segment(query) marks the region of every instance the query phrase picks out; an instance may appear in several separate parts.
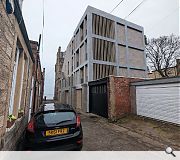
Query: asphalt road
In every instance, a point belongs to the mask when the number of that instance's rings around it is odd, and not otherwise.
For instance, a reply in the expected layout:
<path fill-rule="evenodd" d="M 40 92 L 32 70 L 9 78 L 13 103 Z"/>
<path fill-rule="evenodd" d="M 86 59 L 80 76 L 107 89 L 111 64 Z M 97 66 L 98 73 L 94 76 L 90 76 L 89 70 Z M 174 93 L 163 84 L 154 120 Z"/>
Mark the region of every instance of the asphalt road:
<path fill-rule="evenodd" d="M 146 135 L 141 135 L 135 132 L 133 132 L 127 129 L 113 124 L 108 122 L 106 119 L 90 114 L 81 114 L 81 118 L 83 130 L 84 137 L 83 140 L 83 151 L 155 151 L 164 150 L 165 146 L 162 144 L 152 139 L 145 136 Z"/>

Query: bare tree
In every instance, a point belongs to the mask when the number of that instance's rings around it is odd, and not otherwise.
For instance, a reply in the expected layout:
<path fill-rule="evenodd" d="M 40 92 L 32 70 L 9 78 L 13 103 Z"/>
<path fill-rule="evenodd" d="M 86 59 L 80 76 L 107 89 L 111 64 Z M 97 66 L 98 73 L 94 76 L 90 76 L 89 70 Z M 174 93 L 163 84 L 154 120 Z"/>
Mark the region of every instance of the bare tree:
<path fill-rule="evenodd" d="M 156 38 L 150 39 L 149 38 L 148 43 L 146 46 L 146 52 L 148 65 L 153 69 L 157 70 L 162 77 L 169 77 L 168 74 L 168 68 L 173 66 L 174 64 L 175 66 L 175 61 L 177 56 L 180 56 L 180 38 L 179 36 L 171 35 L 169 36 L 164 36 L 154 39 Z"/>

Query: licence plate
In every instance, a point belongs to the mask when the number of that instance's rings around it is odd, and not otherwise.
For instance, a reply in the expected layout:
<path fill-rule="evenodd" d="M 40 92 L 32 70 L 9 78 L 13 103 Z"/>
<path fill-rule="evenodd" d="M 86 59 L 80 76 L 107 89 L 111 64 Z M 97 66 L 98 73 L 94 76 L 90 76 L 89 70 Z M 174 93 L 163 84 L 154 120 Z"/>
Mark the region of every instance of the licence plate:
<path fill-rule="evenodd" d="M 64 128 L 62 129 L 48 130 L 47 130 L 45 134 L 46 136 L 50 136 L 61 135 L 69 133 L 68 132 L 68 128 Z"/>

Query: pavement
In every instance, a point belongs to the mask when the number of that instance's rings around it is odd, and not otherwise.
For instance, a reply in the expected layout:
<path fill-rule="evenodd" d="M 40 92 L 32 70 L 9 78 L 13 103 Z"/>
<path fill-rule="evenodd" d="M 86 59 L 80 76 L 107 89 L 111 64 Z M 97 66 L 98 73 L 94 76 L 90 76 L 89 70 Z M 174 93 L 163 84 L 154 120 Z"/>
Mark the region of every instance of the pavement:
<path fill-rule="evenodd" d="M 132 123 L 122 123 L 118 122 L 114 123 L 110 123 L 107 119 L 101 117 L 90 113 L 80 113 L 83 130 L 84 137 L 83 140 L 83 151 L 164 151 L 166 147 L 170 144 L 163 141 L 158 140 L 152 136 L 152 137 L 148 134 L 146 134 L 146 130 L 148 127 L 148 122 L 145 129 L 145 126 L 144 128 L 144 133 L 143 130 L 141 132 L 137 132 L 136 128 L 132 129 L 130 128 L 131 124 Z M 179 145 L 173 145 L 175 146 L 171 146 L 172 148 L 176 150 L 180 150 L 180 149 Z M 141 127 L 141 122 L 140 125 Z"/>
<path fill-rule="evenodd" d="M 164 145 L 169 146 L 170 146 L 174 149 L 179 151 L 180 149 L 180 126 L 166 122 L 159 121 L 152 119 L 138 116 L 134 115 L 130 115 L 120 119 L 116 122 L 114 123 L 116 124 L 127 129 L 145 136 L 164 144 Z"/>

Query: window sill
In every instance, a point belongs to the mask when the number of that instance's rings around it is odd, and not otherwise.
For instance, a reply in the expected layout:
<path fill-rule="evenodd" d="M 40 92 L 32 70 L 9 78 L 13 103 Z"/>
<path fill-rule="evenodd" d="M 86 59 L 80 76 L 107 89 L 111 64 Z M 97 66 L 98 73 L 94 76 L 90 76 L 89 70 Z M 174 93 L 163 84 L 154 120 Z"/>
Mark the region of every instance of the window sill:
<path fill-rule="evenodd" d="M 9 132 L 14 129 L 14 128 L 18 121 L 19 123 L 21 121 L 23 116 L 15 120 L 14 124 L 9 128 L 6 128 L 6 132 Z"/>

